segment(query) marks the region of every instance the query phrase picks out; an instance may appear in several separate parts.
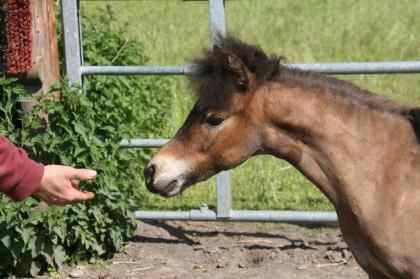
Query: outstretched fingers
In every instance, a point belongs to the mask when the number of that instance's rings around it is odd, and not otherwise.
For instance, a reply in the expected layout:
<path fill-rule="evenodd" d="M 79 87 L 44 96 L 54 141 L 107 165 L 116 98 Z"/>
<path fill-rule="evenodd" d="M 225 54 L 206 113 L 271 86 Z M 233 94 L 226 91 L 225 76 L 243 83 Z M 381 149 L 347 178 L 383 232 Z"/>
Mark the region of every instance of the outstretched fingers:
<path fill-rule="evenodd" d="M 96 177 L 97 173 L 96 171 L 87 169 L 78 169 L 70 167 L 68 167 L 67 171 L 67 175 L 69 179 L 76 179 L 86 181 L 86 180 L 90 180 Z"/>
<path fill-rule="evenodd" d="M 74 188 L 69 188 L 71 189 L 68 189 L 66 194 L 66 198 L 69 203 L 76 203 L 93 199 L 95 195 L 91 192 L 83 192 L 78 190 Z"/>

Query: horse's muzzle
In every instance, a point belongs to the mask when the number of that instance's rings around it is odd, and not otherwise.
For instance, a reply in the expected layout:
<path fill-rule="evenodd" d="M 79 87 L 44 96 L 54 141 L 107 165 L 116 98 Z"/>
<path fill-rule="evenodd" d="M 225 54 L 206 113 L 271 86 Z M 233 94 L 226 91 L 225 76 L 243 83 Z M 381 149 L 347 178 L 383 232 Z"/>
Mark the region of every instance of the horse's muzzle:
<path fill-rule="evenodd" d="M 159 190 L 154 187 L 154 181 L 155 169 L 156 171 L 155 165 L 152 164 L 152 165 L 146 167 L 144 171 L 144 175 L 147 189 L 151 192 L 155 194 L 159 194 Z"/>

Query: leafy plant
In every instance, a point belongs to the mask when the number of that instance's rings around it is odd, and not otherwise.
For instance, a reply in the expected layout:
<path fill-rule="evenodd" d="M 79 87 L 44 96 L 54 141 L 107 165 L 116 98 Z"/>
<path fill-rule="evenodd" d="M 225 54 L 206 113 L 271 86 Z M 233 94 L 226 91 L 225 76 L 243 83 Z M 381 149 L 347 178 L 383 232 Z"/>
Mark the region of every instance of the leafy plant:
<path fill-rule="evenodd" d="M 36 275 L 41 271 L 58 269 L 64 261 L 75 262 L 103 257 L 110 257 L 134 234 L 135 222 L 132 212 L 135 208 L 135 199 L 141 196 L 142 169 L 148 154 L 140 150 L 121 149 L 118 144 L 122 138 L 136 136 L 158 136 L 162 129 L 165 116 L 162 112 L 169 106 L 170 100 L 165 79 L 126 77 L 93 77 L 85 79 L 84 90 L 77 86 L 69 86 L 67 79 L 55 86 L 49 93 L 37 98 L 38 103 L 29 114 L 24 114 L 21 109 L 21 102 L 32 98 L 18 80 L 10 77 L 0 76 L 0 133 L 28 152 L 31 157 L 46 164 L 62 164 L 83 168 L 91 168 L 97 170 L 98 176 L 93 182 L 81 183 L 81 188 L 95 192 L 95 199 L 89 202 L 65 207 L 46 206 L 34 198 L 29 198 L 23 202 L 15 203 L 4 195 L 0 195 L 0 275 L 15 273 L 21 275 L 29 274 Z M 99 17 L 83 17 L 84 46 L 85 63 L 106 65 L 114 63 L 142 65 L 147 60 L 142 53 L 140 44 L 125 37 L 125 28 L 112 29 L 112 14 L 109 10 Z M 59 91 L 61 96 L 61 102 L 53 102 L 52 94 Z M 48 123 L 39 115 L 48 114 Z"/>
<path fill-rule="evenodd" d="M 97 170 L 99 175 L 92 183 L 84 183 L 82 187 L 94 191 L 97 197 L 91 202 L 65 207 L 43 207 L 32 197 L 21 203 L 14 203 L 4 196 L 0 197 L 0 269 L 4 272 L 15 271 L 21 275 L 29 271 L 34 275 L 47 266 L 59 266 L 67 259 L 77 260 L 100 256 L 110 256 L 133 234 L 135 223 L 131 212 L 133 200 L 124 196 L 123 191 L 119 189 L 121 177 L 128 179 L 128 175 L 124 171 L 130 158 L 125 154 L 118 152 L 119 129 L 104 129 L 97 125 L 95 111 L 91 102 L 76 88 L 67 86 L 65 81 L 54 89 L 61 92 L 61 103 L 53 102 L 48 94 L 38 99 L 40 104 L 34 108 L 31 114 L 12 115 L 18 110 L 18 100 L 27 96 L 23 90 L 16 90 L 14 80 L 1 77 L 0 84 L 2 91 L 2 119 L 0 131 L 35 157 L 42 158 L 45 163 L 57 163 L 81 167 L 89 167 Z M 44 120 L 39 116 L 41 112 L 49 114 L 49 125 L 45 124 Z M 16 126 L 20 119 L 22 125 L 20 129 Z"/>

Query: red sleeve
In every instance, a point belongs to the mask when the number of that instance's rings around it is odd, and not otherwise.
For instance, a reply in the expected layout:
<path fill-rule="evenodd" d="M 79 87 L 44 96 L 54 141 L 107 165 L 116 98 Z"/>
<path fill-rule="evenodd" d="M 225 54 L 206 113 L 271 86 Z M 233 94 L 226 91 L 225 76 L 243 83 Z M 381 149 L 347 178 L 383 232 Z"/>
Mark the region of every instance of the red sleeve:
<path fill-rule="evenodd" d="M 19 201 L 24 199 L 33 193 L 39 185 L 44 172 L 44 166 L 28 158 L 27 153 L 22 149 L 18 148 L 3 136 L 0 136 L 0 192 L 4 193 L 14 200 Z"/>

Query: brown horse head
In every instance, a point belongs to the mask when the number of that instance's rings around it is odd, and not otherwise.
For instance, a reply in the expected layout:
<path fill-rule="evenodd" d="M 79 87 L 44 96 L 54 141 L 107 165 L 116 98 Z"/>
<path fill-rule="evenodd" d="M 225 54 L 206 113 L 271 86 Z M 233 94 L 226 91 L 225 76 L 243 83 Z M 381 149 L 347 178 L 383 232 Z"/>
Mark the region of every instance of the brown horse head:
<path fill-rule="evenodd" d="M 191 77 L 191 81 L 195 88 L 198 96 L 197 101 L 182 127 L 170 141 L 157 152 L 150 162 L 145 170 L 145 174 L 147 186 L 150 191 L 167 197 L 175 195 L 190 185 L 206 179 L 222 170 L 230 169 L 240 164 L 261 150 L 262 136 L 259 132 L 260 114 L 252 108 L 254 98 L 261 84 L 277 75 L 279 63 L 277 58 L 269 59 L 259 48 L 241 43 L 232 39 L 221 39 L 219 45 L 207 52 L 204 58 L 196 60 L 193 65 L 195 74 Z"/>

